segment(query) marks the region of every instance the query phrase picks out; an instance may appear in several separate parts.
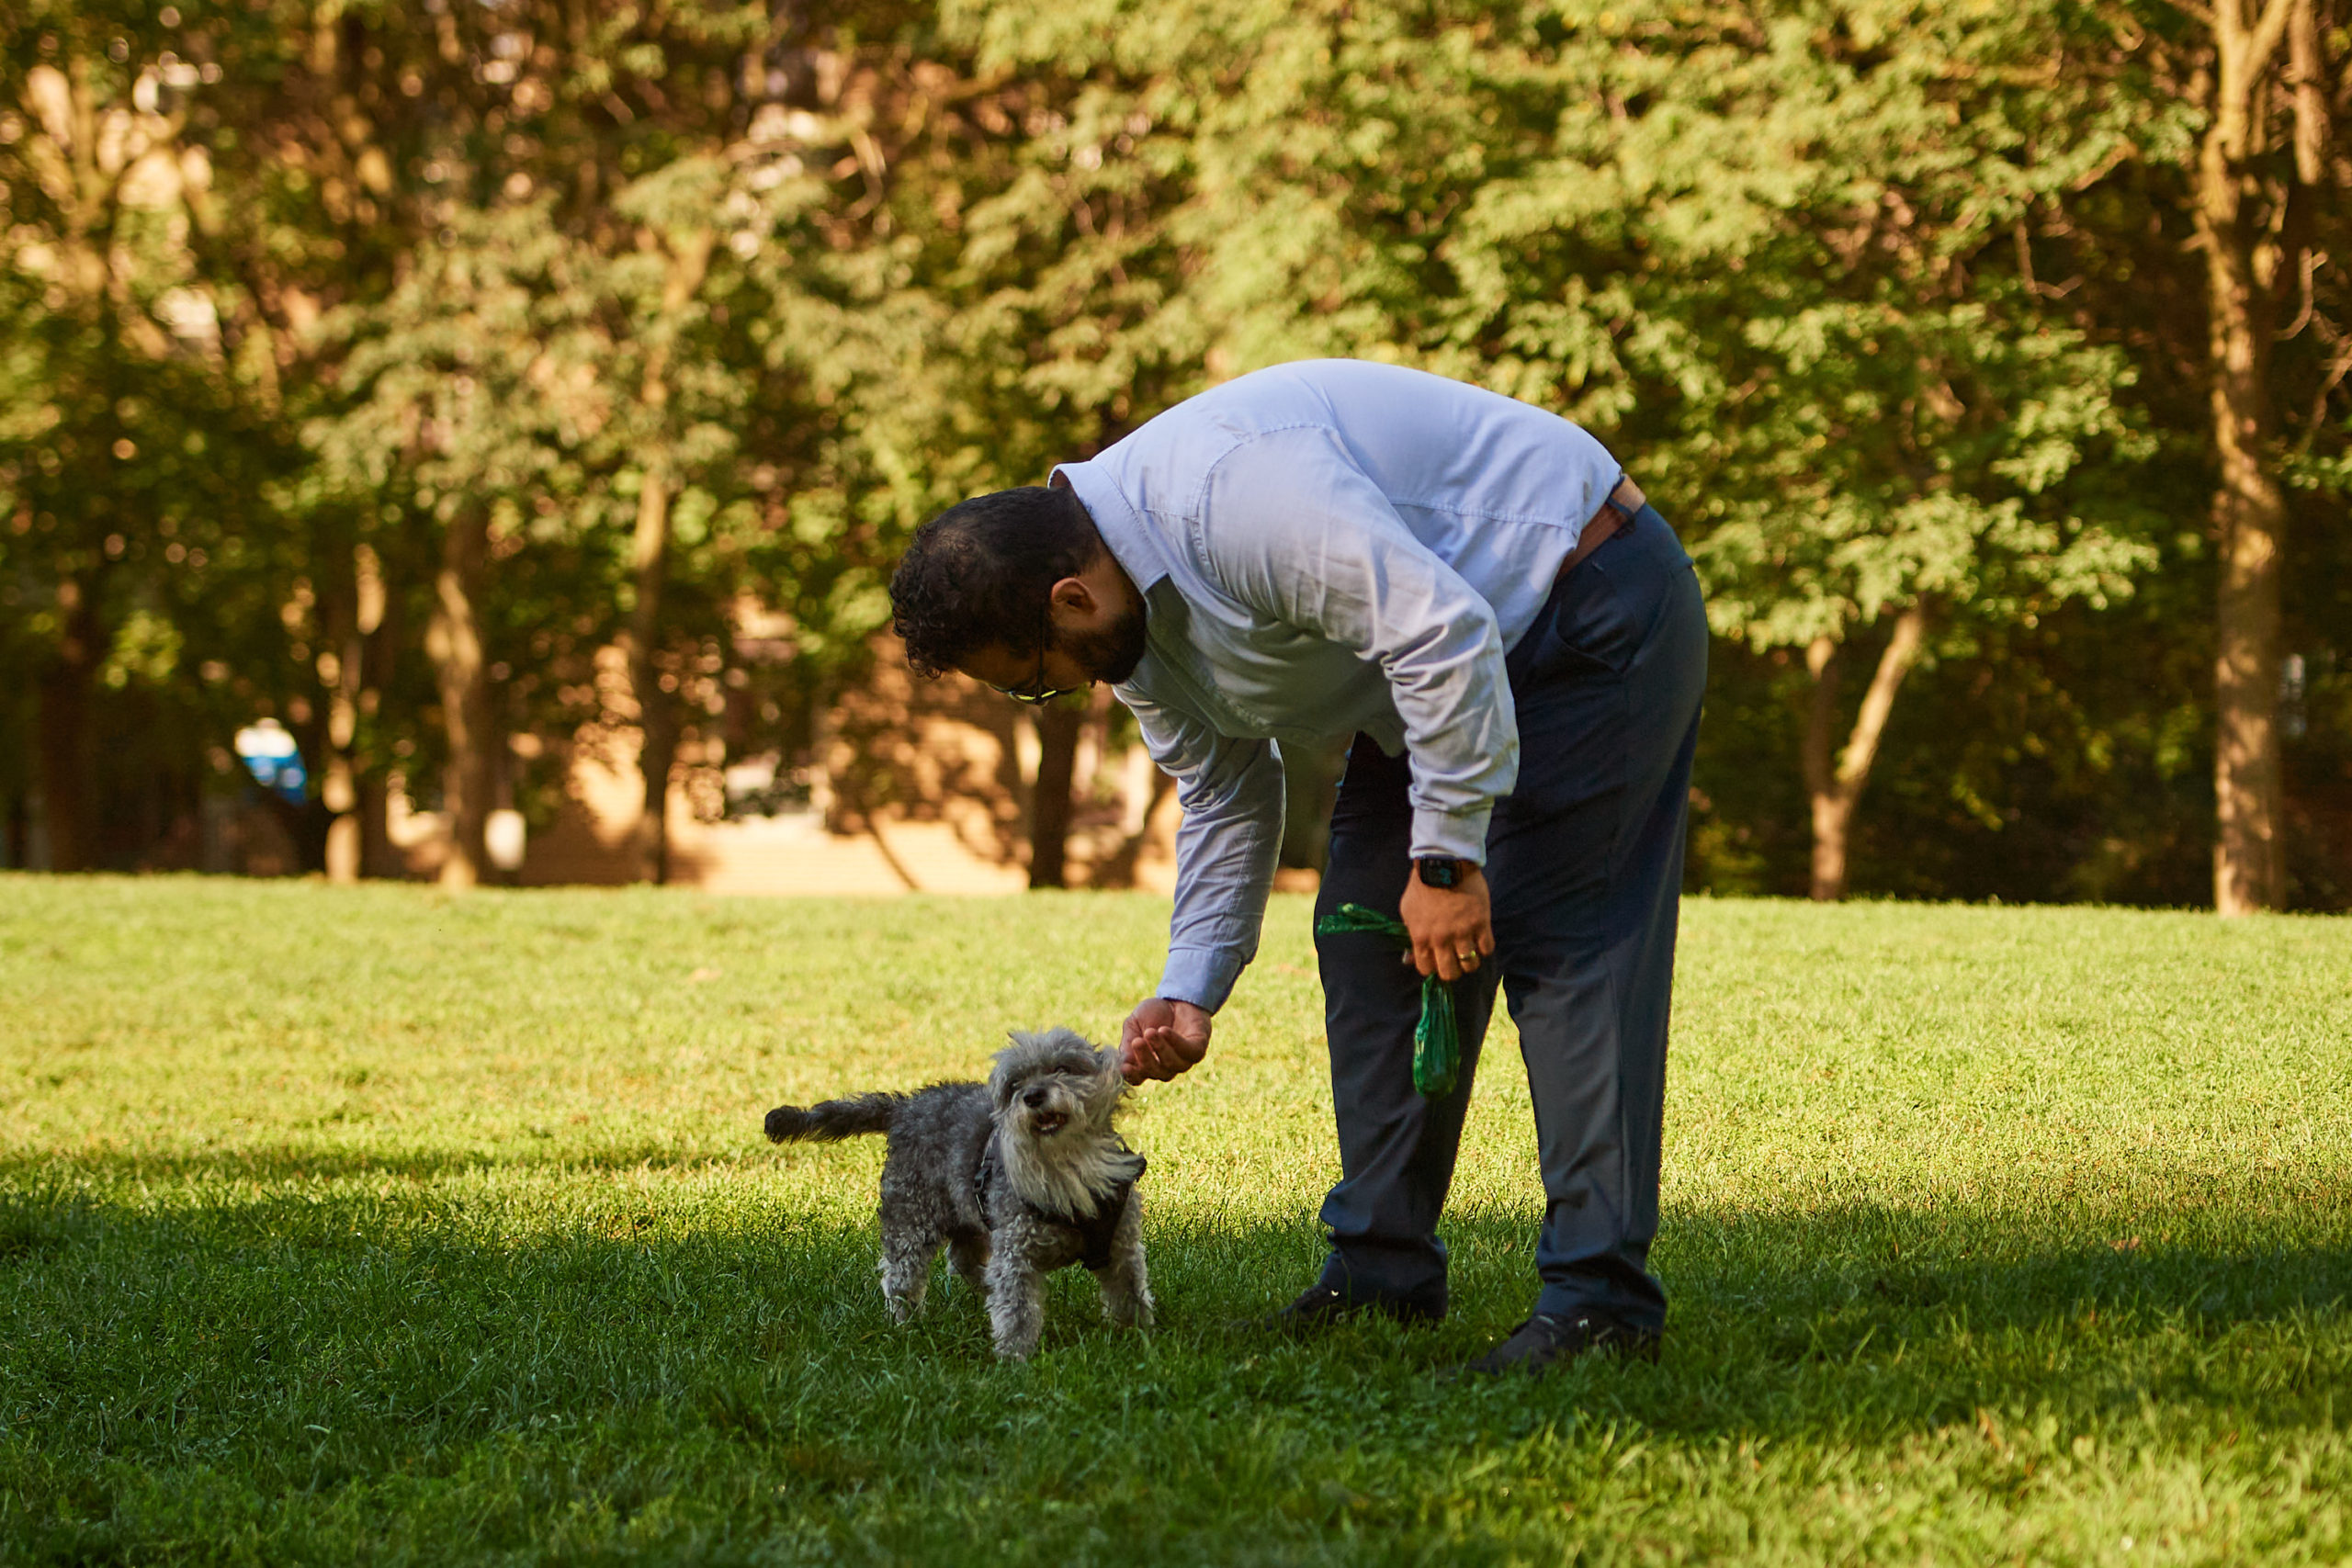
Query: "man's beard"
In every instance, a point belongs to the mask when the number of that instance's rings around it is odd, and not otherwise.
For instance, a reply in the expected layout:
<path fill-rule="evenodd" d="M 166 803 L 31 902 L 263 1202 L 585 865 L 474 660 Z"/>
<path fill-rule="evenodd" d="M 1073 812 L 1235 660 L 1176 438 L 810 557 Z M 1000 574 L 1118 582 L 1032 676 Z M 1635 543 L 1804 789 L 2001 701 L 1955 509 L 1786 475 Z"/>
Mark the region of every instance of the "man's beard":
<path fill-rule="evenodd" d="M 1132 604 L 1103 631 L 1071 636 L 1063 640 L 1061 649 L 1080 663 L 1091 679 L 1113 685 L 1122 684 L 1134 674 L 1148 649 L 1147 615 L 1140 604 Z"/>

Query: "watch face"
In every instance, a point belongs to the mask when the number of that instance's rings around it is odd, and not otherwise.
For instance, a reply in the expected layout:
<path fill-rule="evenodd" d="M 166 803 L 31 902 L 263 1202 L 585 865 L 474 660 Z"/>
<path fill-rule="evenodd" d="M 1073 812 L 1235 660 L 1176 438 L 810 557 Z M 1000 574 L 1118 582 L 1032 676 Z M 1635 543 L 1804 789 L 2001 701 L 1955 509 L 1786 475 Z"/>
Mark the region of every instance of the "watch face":
<path fill-rule="evenodd" d="M 1419 862 L 1420 880 L 1427 886 L 1441 888 L 1451 888 L 1458 885 L 1459 864 L 1452 859 L 1440 857 L 1427 857 Z"/>

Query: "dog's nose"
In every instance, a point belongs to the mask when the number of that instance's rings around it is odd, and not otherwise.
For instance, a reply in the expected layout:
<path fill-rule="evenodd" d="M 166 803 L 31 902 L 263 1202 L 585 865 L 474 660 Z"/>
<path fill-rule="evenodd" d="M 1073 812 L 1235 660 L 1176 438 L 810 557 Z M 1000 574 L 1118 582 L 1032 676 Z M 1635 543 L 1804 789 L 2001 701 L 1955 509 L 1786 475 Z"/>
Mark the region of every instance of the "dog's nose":
<path fill-rule="evenodd" d="M 1045 1105 L 1047 1097 L 1045 1089 L 1041 1087 L 1033 1087 L 1023 1092 L 1023 1100 L 1031 1109 L 1040 1109 Z"/>

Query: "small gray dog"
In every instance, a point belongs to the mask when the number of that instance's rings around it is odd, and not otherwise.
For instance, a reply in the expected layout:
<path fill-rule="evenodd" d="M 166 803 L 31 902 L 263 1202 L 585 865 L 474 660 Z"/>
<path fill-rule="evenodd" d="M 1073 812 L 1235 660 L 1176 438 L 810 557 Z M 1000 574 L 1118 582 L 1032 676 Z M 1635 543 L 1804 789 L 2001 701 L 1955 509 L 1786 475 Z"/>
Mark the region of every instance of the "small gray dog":
<path fill-rule="evenodd" d="M 1014 1034 L 996 1057 L 988 1084 L 944 1081 L 910 1095 L 880 1091 L 768 1112 L 764 1130 L 772 1142 L 838 1140 L 868 1133 L 888 1134 L 880 1184 L 881 1281 L 894 1317 L 902 1323 L 922 1307 L 933 1261 L 944 1245 L 956 1273 L 987 1296 L 997 1355 L 1024 1360 L 1037 1346 L 1043 1324 L 1042 1276 L 1075 1262 L 1084 1262 L 1099 1282 L 1105 1315 L 1117 1325 L 1148 1327 L 1152 1321 L 1136 1185 L 1147 1164 L 1114 1133 L 1113 1118 L 1125 1087 L 1114 1051 L 1098 1050 L 1072 1030 L 1057 1029 Z"/>

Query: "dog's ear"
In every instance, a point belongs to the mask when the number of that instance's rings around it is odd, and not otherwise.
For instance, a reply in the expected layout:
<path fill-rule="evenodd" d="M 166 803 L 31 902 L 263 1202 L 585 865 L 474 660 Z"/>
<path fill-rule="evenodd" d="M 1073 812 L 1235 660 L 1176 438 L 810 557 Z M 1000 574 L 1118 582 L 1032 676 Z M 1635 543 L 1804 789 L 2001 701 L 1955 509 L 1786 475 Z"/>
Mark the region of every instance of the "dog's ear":
<path fill-rule="evenodd" d="M 995 1055 L 987 1084 L 992 1107 L 1000 1112 L 1010 1103 L 1021 1086 L 1035 1072 L 1034 1047 L 1018 1031 L 1009 1034 L 1009 1043 Z"/>

